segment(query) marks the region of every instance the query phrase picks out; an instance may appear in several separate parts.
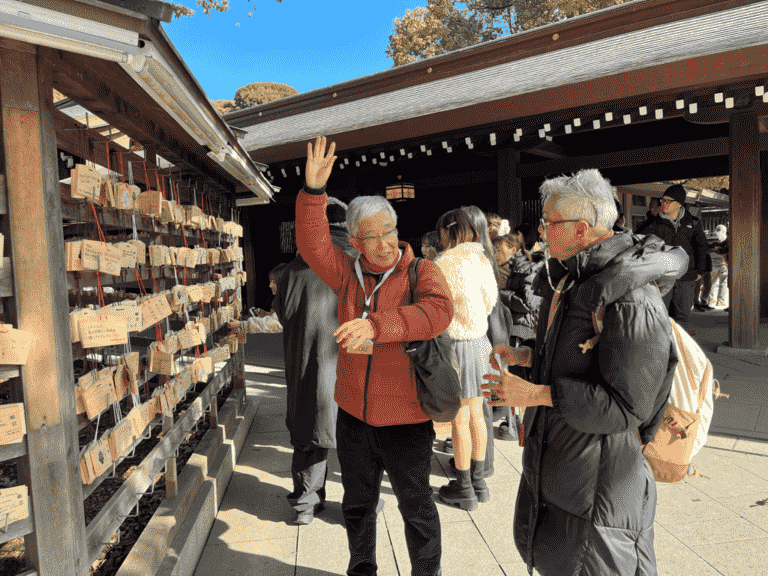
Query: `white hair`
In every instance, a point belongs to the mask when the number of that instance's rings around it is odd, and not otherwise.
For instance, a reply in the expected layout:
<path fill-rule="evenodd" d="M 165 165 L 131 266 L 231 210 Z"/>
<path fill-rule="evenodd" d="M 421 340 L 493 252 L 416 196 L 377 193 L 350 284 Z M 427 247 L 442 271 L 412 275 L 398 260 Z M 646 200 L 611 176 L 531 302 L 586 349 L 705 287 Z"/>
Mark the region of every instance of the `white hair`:
<path fill-rule="evenodd" d="M 618 217 L 618 212 L 614 197 L 614 191 L 608 180 L 603 177 L 597 169 L 584 169 L 571 176 L 562 176 L 545 180 L 540 187 L 542 206 L 551 201 L 559 214 L 565 219 L 583 219 L 598 233 L 604 234 L 611 230 Z"/>
<path fill-rule="evenodd" d="M 374 215 L 383 212 L 387 213 L 392 219 L 395 226 L 397 225 L 397 216 L 392 206 L 388 200 L 381 196 L 359 196 L 351 201 L 347 210 L 347 216 L 346 225 L 349 235 L 353 237 L 357 237 L 358 229 L 361 222 Z"/>

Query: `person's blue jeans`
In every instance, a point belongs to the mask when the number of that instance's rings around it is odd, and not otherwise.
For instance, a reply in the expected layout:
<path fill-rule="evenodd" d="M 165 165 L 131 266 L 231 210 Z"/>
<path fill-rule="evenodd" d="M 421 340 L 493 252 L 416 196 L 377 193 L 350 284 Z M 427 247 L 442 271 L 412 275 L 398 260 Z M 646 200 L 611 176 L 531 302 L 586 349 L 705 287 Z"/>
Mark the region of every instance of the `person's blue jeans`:
<path fill-rule="evenodd" d="M 405 536 L 411 563 L 412 576 L 439 576 L 441 572 L 441 530 L 439 517 L 430 482 L 432 447 L 435 434 L 432 421 L 416 424 L 377 427 L 364 423 L 339 408 L 337 422 L 337 449 L 344 492 L 342 507 L 350 552 L 347 576 L 373 576 L 377 574 L 376 551 L 376 512 L 384 470 L 388 474 L 405 526 Z"/>

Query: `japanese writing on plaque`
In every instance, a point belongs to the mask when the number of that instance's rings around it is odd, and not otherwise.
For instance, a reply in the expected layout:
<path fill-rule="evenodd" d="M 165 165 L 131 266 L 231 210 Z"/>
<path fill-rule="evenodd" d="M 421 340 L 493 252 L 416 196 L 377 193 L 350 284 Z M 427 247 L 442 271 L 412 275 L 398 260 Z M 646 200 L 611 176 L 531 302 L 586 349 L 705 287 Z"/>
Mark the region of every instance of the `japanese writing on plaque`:
<path fill-rule="evenodd" d="M 25 419 L 23 402 L 10 404 L 0 405 L 0 445 L 20 443 L 26 433 Z"/>

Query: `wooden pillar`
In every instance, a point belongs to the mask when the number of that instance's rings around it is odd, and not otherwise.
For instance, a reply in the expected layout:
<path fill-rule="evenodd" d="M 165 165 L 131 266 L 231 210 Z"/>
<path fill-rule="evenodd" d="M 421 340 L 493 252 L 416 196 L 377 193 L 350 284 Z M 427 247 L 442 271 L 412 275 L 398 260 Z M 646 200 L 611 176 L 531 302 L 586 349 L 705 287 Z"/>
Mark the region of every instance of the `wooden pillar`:
<path fill-rule="evenodd" d="M 255 272 L 254 260 L 255 256 L 253 248 L 253 240 L 251 234 L 250 219 L 253 214 L 255 216 L 256 210 L 249 207 L 243 207 L 241 212 L 240 221 L 243 227 L 243 235 L 242 242 L 243 246 L 244 268 L 246 275 L 246 283 L 243 296 L 244 304 L 243 313 L 246 317 L 250 315 L 246 311 L 256 305 L 255 294 Z"/>
<path fill-rule="evenodd" d="M 499 215 L 509 220 L 511 229 L 522 223 L 522 183 L 517 174 L 517 166 L 519 162 L 519 153 L 512 148 L 500 148 L 497 153 L 498 202 Z"/>
<path fill-rule="evenodd" d="M 758 344 L 757 338 L 759 323 L 759 267 L 760 231 L 762 225 L 761 212 L 759 134 L 758 116 L 752 111 L 735 113 L 731 116 L 729 136 L 730 164 L 730 211 L 731 215 L 730 238 L 729 280 L 730 298 L 729 321 L 730 345 L 736 349 L 756 349 Z"/>
<path fill-rule="evenodd" d="M 763 151 L 760 155 L 760 161 L 761 183 L 762 197 L 761 206 L 762 210 L 761 219 L 759 227 L 760 231 L 760 255 L 759 259 L 760 265 L 760 318 L 768 318 L 768 227 L 764 220 L 768 214 L 768 151 Z"/>
<path fill-rule="evenodd" d="M 90 563 L 86 552 L 82 486 L 79 470 L 79 452 L 72 351 L 70 339 L 62 220 L 58 178 L 56 138 L 53 117 L 51 73 L 33 45 L 0 41 L 0 100 L 2 108 L 3 147 L 8 194 L 8 213 L 11 233 L 10 246 L 14 272 L 14 297 L 8 320 L 34 335 L 33 346 L 22 372 L 23 392 L 27 421 L 27 458 L 19 458 L 19 483 L 29 486 L 35 532 L 24 538 L 28 562 L 42 576 L 66 574 L 81 576 L 89 574 Z"/>
<path fill-rule="evenodd" d="M 178 482 L 176 460 L 175 454 L 172 454 L 166 462 L 165 471 L 165 494 L 167 499 L 175 499 L 178 494 Z M 165 434 L 170 431 L 174 424 L 174 418 L 173 414 L 169 415 L 162 415 L 162 432 Z"/>

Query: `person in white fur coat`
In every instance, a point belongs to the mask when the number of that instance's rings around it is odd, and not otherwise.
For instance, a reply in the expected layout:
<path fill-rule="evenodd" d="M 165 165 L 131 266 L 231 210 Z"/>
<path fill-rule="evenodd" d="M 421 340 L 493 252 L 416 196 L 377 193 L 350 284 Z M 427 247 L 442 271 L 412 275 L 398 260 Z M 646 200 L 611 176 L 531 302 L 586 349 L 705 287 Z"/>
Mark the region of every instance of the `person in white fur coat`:
<path fill-rule="evenodd" d="M 456 367 L 462 387 L 461 408 L 452 423 L 456 478 L 438 491 L 442 501 L 466 510 L 475 510 L 479 502 L 487 502 L 491 498 L 484 477 L 484 467 L 487 437 L 486 425 L 483 413 L 483 396 L 480 386 L 484 381 L 483 376 L 488 373 L 491 344 L 487 336 L 489 315 L 498 299 L 498 286 L 491 262 L 486 255 L 478 234 L 465 212 L 459 209 L 445 213 L 438 221 L 437 230 L 443 251 L 435 260 L 447 280 L 454 302 L 454 316 L 445 333 L 451 338 L 456 358 Z"/>

